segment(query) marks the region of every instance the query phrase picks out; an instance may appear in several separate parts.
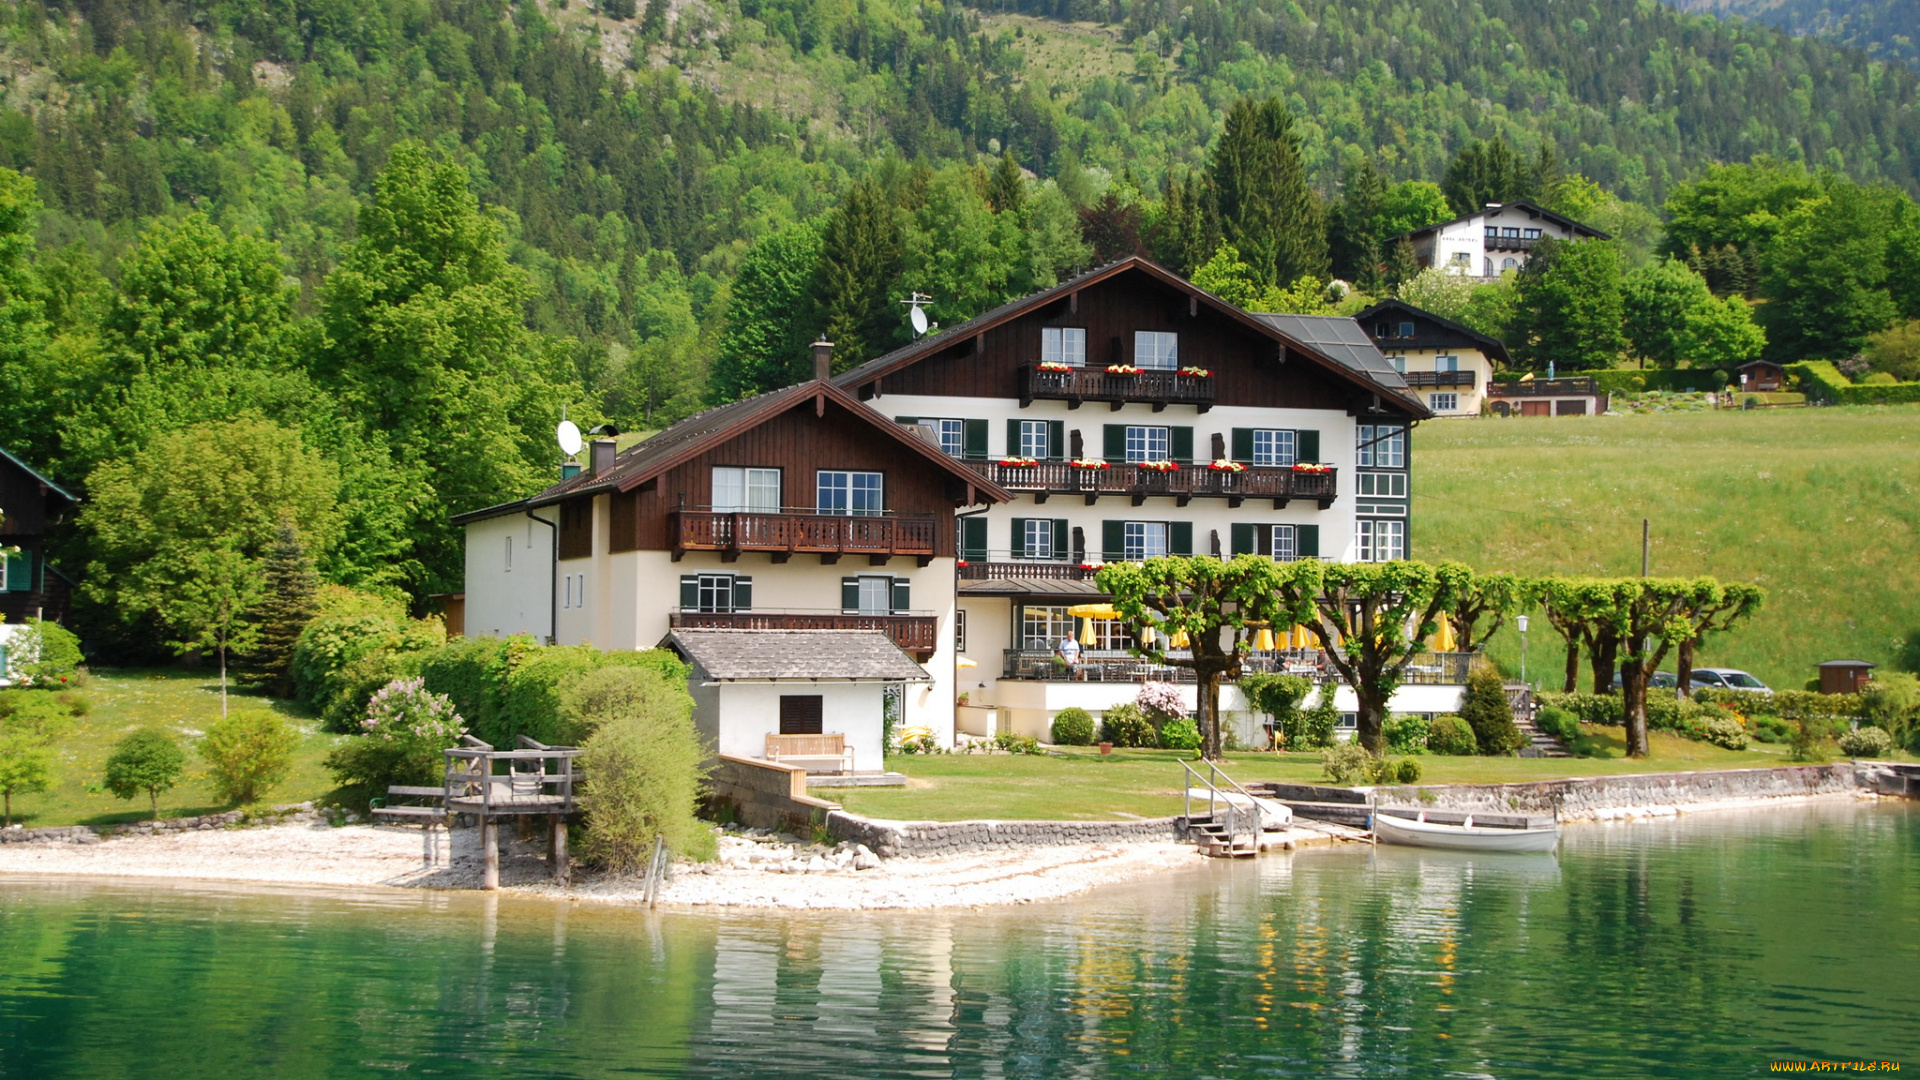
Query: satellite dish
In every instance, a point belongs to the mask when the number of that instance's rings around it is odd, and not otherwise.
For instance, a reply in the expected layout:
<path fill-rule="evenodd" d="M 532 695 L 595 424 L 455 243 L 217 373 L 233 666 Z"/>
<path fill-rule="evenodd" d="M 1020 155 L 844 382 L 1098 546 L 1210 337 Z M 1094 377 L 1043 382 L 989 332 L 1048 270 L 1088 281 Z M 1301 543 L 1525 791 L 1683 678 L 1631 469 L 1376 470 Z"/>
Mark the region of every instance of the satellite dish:
<path fill-rule="evenodd" d="M 921 307 L 915 306 L 910 309 L 910 322 L 916 335 L 923 335 L 929 330 L 929 321 L 925 312 Z"/>
<path fill-rule="evenodd" d="M 564 420 L 559 423 L 556 432 L 558 443 L 563 452 L 569 455 L 578 453 L 584 445 L 580 430 L 576 424 L 569 420 Z"/>

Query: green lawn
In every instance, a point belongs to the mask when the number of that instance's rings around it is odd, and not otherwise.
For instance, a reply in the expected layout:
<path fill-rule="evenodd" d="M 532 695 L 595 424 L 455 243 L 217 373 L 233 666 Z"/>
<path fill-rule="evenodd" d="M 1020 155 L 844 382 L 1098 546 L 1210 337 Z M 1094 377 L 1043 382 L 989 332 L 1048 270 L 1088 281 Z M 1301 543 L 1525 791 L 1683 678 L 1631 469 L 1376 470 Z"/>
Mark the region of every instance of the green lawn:
<path fill-rule="evenodd" d="M 1416 558 L 1462 560 L 1480 569 L 1525 573 L 1638 574 L 1642 517 L 1651 520 L 1654 575 L 1704 574 L 1761 584 L 1769 593 L 1764 611 L 1749 627 L 1710 642 L 1697 663 L 1748 669 L 1775 688 L 1799 688 L 1822 660 L 1853 657 L 1892 666 L 1904 648 L 1920 648 L 1920 558 L 1920 405 L 1498 421 L 1476 420 L 1429 422 L 1416 429 L 1411 548 Z M 1565 656 L 1552 632 L 1536 621 L 1529 636 L 1528 669 L 1532 681 L 1558 680 Z M 1519 668 L 1519 638 L 1510 628 L 1496 639 L 1490 651 L 1511 673 Z"/>
<path fill-rule="evenodd" d="M 149 813 L 145 795 L 129 803 L 103 791 L 88 791 L 101 784 L 103 765 L 118 738 L 143 726 L 159 726 L 189 747 L 187 780 L 160 798 L 161 817 L 191 816 L 231 809 L 216 802 L 207 782 L 206 765 L 189 746 L 221 714 L 217 678 L 209 673 L 166 670 L 97 670 L 82 694 L 93 706 L 86 716 L 74 718 L 53 744 L 55 763 L 54 785 L 48 792 L 15 797 L 14 821 L 30 826 L 82 824 L 99 825 L 144 819 Z M 338 737 L 326 734 L 294 704 L 236 692 L 230 696 L 231 706 L 268 706 L 285 715 L 303 734 L 291 777 L 265 796 L 268 803 L 304 802 L 327 794 L 335 785 L 319 763 Z"/>
<path fill-rule="evenodd" d="M 1062 748 L 1049 757 L 966 754 L 889 757 L 888 767 L 909 777 L 906 788 L 815 789 L 814 794 L 842 803 L 850 811 L 874 817 L 914 820 L 1011 819 L 1098 820 L 1161 816 L 1180 812 L 1182 774 L 1177 765 L 1181 751 L 1117 750 L 1105 759 L 1093 748 Z M 1786 747 L 1755 743 L 1750 750 L 1737 752 L 1655 731 L 1651 736 L 1652 756 L 1638 761 L 1621 757 L 1624 745 L 1619 728 L 1593 728 L 1585 739 L 1596 756 L 1565 759 L 1537 759 L 1421 756 L 1422 783 L 1504 783 L 1611 774 L 1765 767 L 1788 763 Z M 1236 781 L 1265 780 L 1324 783 L 1319 753 L 1247 753 L 1233 753 L 1223 770 Z"/>

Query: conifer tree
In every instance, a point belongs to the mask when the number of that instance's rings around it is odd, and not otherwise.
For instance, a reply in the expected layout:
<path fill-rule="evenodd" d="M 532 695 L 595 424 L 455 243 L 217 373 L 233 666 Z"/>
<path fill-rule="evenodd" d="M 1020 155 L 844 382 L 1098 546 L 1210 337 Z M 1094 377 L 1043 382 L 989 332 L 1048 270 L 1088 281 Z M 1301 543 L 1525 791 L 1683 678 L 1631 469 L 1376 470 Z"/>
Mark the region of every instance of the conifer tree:
<path fill-rule="evenodd" d="M 1222 239 L 1236 247 L 1265 285 L 1288 284 L 1306 275 L 1325 280 L 1329 270 L 1325 213 L 1318 197 L 1308 185 L 1292 117 L 1276 97 L 1258 102 L 1243 97 L 1230 108 L 1210 161 L 1208 180 Z"/>
<path fill-rule="evenodd" d="M 1502 137 L 1487 141 L 1471 143 L 1461 149 L 1449 165 L 1442 183 L 1443 191 L 1456 214 L 1464 215 L 1477 212 L 1489 203 L 1503 203 L 1531 196 L 1540 174 L 1552 171 L 1550 152 L 1543 149 L 1541 157 L 1530 167 Z"/>
<path fill-rule="evenodd" d="M 1025 178 L 1010 149 L 1003 154 L 988 183 L 987 198 L 990 207 L 995 213 L 1019 212 L 1025 200 Z"/>
<path fill-rule="evenodd" d="M 1378 225 L 1387 190 L 1385 182 L 1369 158 L 1363 157 L 1347 169 L 1338 211 L 1333 220 L 1330 240 L 1334 275 L 1360 284 L 1363 289 L 1372 290 L 1381 274 L 1381 238 Z"/>
<path fill-rule="evenodd" d="M 255 646 L 236 666 L 241 681 L 262 687 L 275 697 L 290 698 L 294 693 L 292 662 L 296 641 L 317 610 L 316 593 L 320 581 L 292 520 L 283 516 L 276 536 L 265 557 L 263 569 L 264 593 L 251 614 L 256 628 Z"/>
<path fill-rule="evenodd" d="M 827 219 L 821 240 L 821 250 L 814 287 L 814 325 L 825 340 L 835 342 L 836 367 L 844 369 L 885 351 L 900 342 L 903 321 L 889 294 L 901 274 L 904 238 L 894 202 L 879 182 L 869 177 L 855 184 L 843 202 Z"/>
<path fill-rule="evenodd" d="M 1385 271 L 1386 283 L 1396 288 L 1418 277 L 1423 270 L 1416 252 L 1410 240 L 1403 236 L 1398 241 Z"/>

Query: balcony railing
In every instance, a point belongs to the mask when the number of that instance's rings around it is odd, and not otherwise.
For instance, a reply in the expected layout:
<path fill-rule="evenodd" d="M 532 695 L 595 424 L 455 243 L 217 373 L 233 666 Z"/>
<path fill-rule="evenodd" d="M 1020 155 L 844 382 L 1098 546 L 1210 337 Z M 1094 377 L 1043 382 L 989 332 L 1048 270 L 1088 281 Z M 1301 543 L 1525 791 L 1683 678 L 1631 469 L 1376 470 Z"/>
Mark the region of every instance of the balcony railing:
<path fill-rule="evenodd" d="M 1192 684 L 1196 680 L 1191 668 L 1157 664 L 1120 650 L 1083 650 L 1077 663 L 1069 666 L 1055 652 L 1039 649 L 1004 650 L 1003 679 L 1030 681 L 1112 683 L 1165 682 Z M 1245 674 L 1279 672 L 1298 674 L 1316 683 L 1339 682 L 1340 676 L 1314 649 L 1253 653 L 1242 661 Z M 1463 685 L 1475 653 L 1430 653 L 1417 656 L 1407 671 L 1402 685 Z M 1169 657 L 1186 658 L 1188 653 L 1172 652 Z"/>
<path fill-rule="evenodd" d="M 1004 561 L 978 560 L 963 560 L 956 575 L 962 580 L 1021 579 L 1092 581 L 1099 568 L 1074 562 L 1034 559 L 1011 559 Z"/>
<path fill-rule="evenodd" d="M 843 555 L 866 555 L 883 560 L 896 555 L 917 557 L 923 566 L 935 555 L 936 523 L 932 517 L 907 517 L 891 515 L 853 516 L 797 512 L 770 513 L 677 509 L 670 514 L 669 527 L 675 558 L 687 551 L 718 551 L 730 557 L 748 551 L 787 556 L 797 553 L 819 554 L 828 563 Z"/>
<path fill-rule="evenodd" d="M 1144 370 L 1132 375 L 1111 374 L 1099 367 L 1076 368 L 1066 371 L 1041 370 L 1038 366 L 1030 365 L 1022 368 L 1021 406 L 1026 408 L 1034 399 L 1065 400 L 1072 409 L 1084 401 L 1105 401 L 1115 410 L 1128 403 L 1150 403 L 1157 413 L 1170 404 L 1196 405 L 1201 413 L 1208 411 L 1215 401 L 1215 380 L 1210 376 L 1184 375 L 1176 371 Z"/>
<path fill-rule="evenodd" d="M 1477 384 L 1477 372 L 1471 370 L 1457 371 L 1410 372 L 1404 374 L 1405 381 L 1410 388 L 1460 388 L 1473 389 Z"/>
<path fill-rule="evenodd" d="M 881 630 L 903 650 L 923 657 L 935 650 L 937 639 L 937 618 L 927 614 L 896 614 L 876 615 L 788 611 L 700 612 L 679 611 L 669 613 L 669 626 L 676 629 L 804 630 Z"/>
<path fill-rule="evenodd" d="M 1248 466 L 1241 472 L 1211 469 L 1207 464 L 1182 464 L 1177 470 L 1164 472 L 1134 464 L 1112 463 L 1106 468 L 1081 468 L 1064 461 L 1043 461 L 1028 465 L 1010 465 L 995 461 L 968 460 L 963 463 L 1009 491 L 1034 494 L 1038 503 L 1051 495 L 1082 495 L 1089 506 L 1100 496 L 1127 496 L 1138 506 L 1146 497 L 1174 497 L 1183 507 L 1193 496 L 1227 498 L 1231 508 L 1248 498 L 1272 498 L 1275 508 L 1284 508 L 1291 499 L 1313 499 L 1322 510 L 1330 506 L 1337 496 L 1337 471 L 1330 468 L 1312 471 L 1281 467 Z"/>
<path fill-rule="evenodd" d="M 1490 384 L 1488 393 L 1496 397 L 1541 397 L 1587 395 L 1598 395 L 1600 391 L 1596 380 L 1591 377 L 1570 377 L 1558 379 L 1535 380 L 1526 382 L 1499 382 Z"/>
<path fill-rule="evenodd" d="M 1533 237 L 1485 236 L 1483 247 L 1488 251 L 1529 251 L 1538 244 L 1540 238 Z"/>

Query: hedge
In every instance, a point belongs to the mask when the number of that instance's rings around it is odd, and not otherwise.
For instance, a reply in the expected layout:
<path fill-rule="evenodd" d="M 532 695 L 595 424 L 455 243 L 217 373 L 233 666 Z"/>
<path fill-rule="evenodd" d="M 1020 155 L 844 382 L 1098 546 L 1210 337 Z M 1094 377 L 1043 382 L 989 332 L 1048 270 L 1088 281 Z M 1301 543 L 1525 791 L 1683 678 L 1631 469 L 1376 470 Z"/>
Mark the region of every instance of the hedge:
<path fill-rule="evenodd" d="M 1785 370 L 1800 379 L 1810 399 L 1820 404 L 1857 405 L 1920 403 L 1920 382 L 1885 384 L 1854 384 L 1830 361 L 1806 361 L 1787 366 Z"/>
<path fill-rule="evenodd" d="M 1647 391 L 1694 392 L 1718 391 L 1729 383 L 1731 372 L 1723 373 L 1718 369 L 1597 369 L 1591 370 L 1557 372 L 1556 378 L 1593 378 L 1601 392 L 1627 394 Z M 1494 382 L 1510 383 L 1519 381 L 1527 372 L 1501 372 L 1494 376 Z M 1543 374 L 1535 372 L 1535 379 L 1544 378 Z"/>

